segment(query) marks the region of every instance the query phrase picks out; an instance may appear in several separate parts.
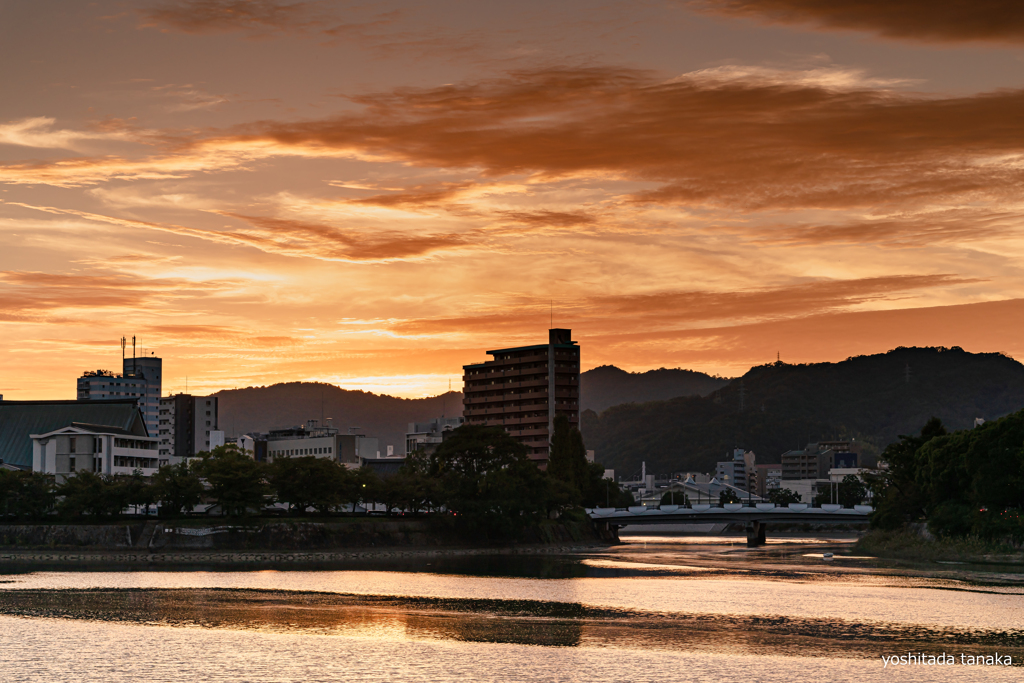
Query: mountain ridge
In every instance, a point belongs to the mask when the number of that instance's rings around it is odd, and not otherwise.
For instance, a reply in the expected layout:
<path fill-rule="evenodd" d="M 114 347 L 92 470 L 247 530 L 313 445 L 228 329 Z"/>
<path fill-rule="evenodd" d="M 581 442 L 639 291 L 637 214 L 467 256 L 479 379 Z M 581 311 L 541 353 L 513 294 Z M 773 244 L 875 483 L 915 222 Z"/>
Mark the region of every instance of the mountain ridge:
<path fill-rule="evenodd" d="M 1024 365 L 1001 353 L 971 354 L 958 347 L 899 347 L 883 354 L 856 356 L 839 362 L 793 365 L 779 362 L 758 366 L 707 396 L 613 406 L 601 413 L 585 411 L 580 422 L 588 448 L 595 450 L 599 461 L 625 475 L 647 464 L 647 472 L 695 471 L 708 472 L 735 446 L 755 451 L 758 462 L 778 462 L 782 453 L 822 438 L 855 438 L 877 453 L 901 434 L 915 433 L 932 415 L 941 418 L 950 430 L 970 428 L 975 418 L 995 419 L 1024 407 Z"/>

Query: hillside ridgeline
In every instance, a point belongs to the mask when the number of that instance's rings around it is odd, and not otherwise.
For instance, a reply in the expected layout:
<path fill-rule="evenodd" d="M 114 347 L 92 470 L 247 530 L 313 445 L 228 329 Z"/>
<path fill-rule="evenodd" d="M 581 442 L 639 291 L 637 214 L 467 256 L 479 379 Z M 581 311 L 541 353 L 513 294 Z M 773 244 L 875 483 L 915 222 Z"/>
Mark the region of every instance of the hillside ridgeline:
<path fill-rule="evenodd" d="M 230 435 L 284 428 L 305 424 L 311 419 L 332 418 L 331 424 L 345 432 L 351 427 L 358 427 L 361 433 L 380 438 L 381 451 L 386 454 L 386 445 L 394 445 L 396 454 L 403 454 L 407 427 L 409 422 L 425 422 L 443 415 L 451 417 L 462 415 L 462 392 L 449 392 L 439 396 L 417 399 L 406 399 L 355 390 L 348 390 L 326 383 L 294 382 L 266 386 L 220 391 L 219 425 Z M 603 366 L 581 373 L 582 408 L 600 411 L 620 403 L 652 401 L 692 395 L 705 395 L 727 384 L 728 380 L 689 370 L 663 368 L 642 373 L 630 373 L 613 366 Z"/>
<path fill-rule="evenodd" d="M 613 406 L 628 403 L 638 403 L 670 399 L 683 396 L 705 396 L 729 383 L 729 379 L 711 376 L 700 372 L 678 368 L 672 369 L 661 368 L 640 373 L 631 373 L 614 366 L 602 366 L 581 373 L 581 410 L 591 410 L 601 412 Z"/>
<path fill-rule="evenodd" d="M 614 406 L 600 414 L 587 410 L 582 417 L 582 429 L 588 448 L 596 450 L 598 460 L 626 477 L 646 462 L 648 472 L 694 471 L 709 472 L 735 446 L 755 451 L 759 462 L 778 462 L 782 453 L 822 439 L 841 438 L 867 442 L 866 448 L 878 453 L 902 434 L 912 434 L 933 415 L 940 418 L 949 429 L 971 428 L 976 417 L 992 420 L 1024 407 L 1024 365 L 1000 353 L 974 354 L 957 348 L 898 348 L 883 354 L 854 357 L 841 362 L 794 365 L 776 363 L 752 368 L 747 374 L 705 397 L 693 396 L 662 401 Z"/>

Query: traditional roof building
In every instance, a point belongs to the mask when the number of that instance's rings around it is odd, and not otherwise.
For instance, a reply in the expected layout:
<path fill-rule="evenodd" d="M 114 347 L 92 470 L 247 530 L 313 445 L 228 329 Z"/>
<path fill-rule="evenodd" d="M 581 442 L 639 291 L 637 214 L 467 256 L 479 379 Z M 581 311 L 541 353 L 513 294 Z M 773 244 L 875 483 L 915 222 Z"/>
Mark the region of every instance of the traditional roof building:
<path fill-rule="evenodd" d="M 33 467 L 33 434 L 45 434 L 74 424 L 97 425 L 118 429 L 136 436 L 149 437 L 145 421 L 135 398 L 102 400 L 19 401 L 0 400 L 0 462 L 27 470 Z"/>

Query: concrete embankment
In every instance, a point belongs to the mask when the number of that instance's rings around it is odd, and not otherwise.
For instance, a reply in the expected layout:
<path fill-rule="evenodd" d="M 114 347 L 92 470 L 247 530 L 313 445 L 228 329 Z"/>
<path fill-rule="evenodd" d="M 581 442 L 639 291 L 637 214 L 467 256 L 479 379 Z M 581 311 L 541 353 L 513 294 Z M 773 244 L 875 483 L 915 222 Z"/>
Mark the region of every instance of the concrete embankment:
<path fill-rule="evenodd" d="M 524 545 L 497 547 L 459 548 L 431 548 L 375 550 L 371 549 L 331 552 L 214 552 L 192 551 L 162 553 L 140 552 L 64 551 L 21 550 L 15 551 L 0 551 L 0 565 L 66 568 L 70 566 L 92 569 L 153 568 L 176 566 L 225 567 L 237 565 L 256 566 L 291 566 L 307 568 L 328 567 L 364 562 L 389 562 L 414 561 L 443 558 L 501 555 L 518 556 L 539 556 L 581 553 L 593 550 L 599 544 L 581 544 L 577 545 Z"/>
<path fill-rule="evenodd" d="M 563 551 L 571 547 L 592 547 L 616 540 L 587 522 L 548 523 L 526 530 L 515 543 L 493 542 L 466 534 L 435 519 L 349 519 L 326 521 L 249 520 L 242 523 L 225 520 L 193 521 L 148 521 L 124 524 L 0 525 L 0 563 L 144 564 L 151 566 L 173 564 L 294 563 L 332 563 L 363 559 L 380 559 L 442 555 L 491 554 L 538 554 Z"/>

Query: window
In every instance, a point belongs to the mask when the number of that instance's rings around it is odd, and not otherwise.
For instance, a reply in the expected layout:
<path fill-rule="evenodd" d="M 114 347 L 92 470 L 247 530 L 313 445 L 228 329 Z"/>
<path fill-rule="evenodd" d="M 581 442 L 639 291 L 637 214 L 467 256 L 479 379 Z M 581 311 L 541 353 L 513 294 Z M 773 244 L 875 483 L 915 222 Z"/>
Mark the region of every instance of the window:
<path fill-rule="evenodd" d="M 75 472 L 76 470 L 76 460 L 74 457 L 70 457 L 72 458 L 69 458 L 69 471 L 71 472 Z"/>
<path fill-rule="evenodd" d="M 76 453 L 76 437 L 69 437 L 69 452 L 72 453 Z"/>

